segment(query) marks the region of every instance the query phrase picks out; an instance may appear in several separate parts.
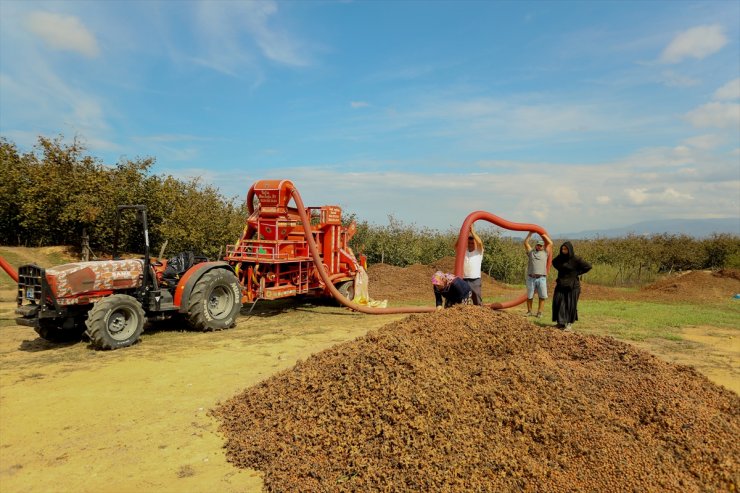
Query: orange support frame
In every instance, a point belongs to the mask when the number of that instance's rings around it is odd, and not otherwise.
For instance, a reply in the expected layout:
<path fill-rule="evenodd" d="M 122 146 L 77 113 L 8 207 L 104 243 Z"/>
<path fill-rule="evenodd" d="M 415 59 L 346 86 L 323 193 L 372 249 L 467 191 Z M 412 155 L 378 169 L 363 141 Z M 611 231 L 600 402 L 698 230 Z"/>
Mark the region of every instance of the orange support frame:
<path fill-rule="evenodd" d="M 323 268 L 334 283 L 353 279 L 360 265 L 348 246 L 348 241 L 357 229 L 353 226 L 347 227 L 342 226 L 342 210 L 339 206 L 303 207 L 303 211 L 290 206 L 294 185 L 288 180 L 260 180 L 252 186 L 247 195 L 247 205 L 249 216 L 241 237 L 235 245 L 228 245 L 224 259 L 242 273 L 239 277 L 249 302 L 259 298 L 273 299 L 303 294 L 313 290 L 327 291 L 326 285 L 319 274 L 310 253 L 307 234 L 318 244 Z M 310 233 L 306 232 L 301 221 L 301 211 L 310 219 Z"/>

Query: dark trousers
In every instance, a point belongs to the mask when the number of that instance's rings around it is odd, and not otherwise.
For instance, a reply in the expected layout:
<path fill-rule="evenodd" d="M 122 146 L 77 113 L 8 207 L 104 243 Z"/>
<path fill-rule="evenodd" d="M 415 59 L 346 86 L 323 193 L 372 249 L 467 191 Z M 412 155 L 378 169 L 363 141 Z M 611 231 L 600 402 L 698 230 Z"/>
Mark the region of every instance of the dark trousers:
<path fill-rule="evenodd" d="M 464 280 L 467 282 L 471 289 L 472 293 L 472 301 L 474 305 L 482 305 L 481 284 L 481 278 L 474 279 L 466 278 Z"/>

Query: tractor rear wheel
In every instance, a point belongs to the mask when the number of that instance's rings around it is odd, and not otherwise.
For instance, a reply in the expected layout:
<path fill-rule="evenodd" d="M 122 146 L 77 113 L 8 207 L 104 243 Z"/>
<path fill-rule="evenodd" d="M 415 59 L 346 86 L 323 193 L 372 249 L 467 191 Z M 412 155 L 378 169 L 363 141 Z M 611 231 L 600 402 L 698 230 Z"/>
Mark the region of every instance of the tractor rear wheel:
<path fill-rule="evenodd" d="M 234 326 L 241 307 L 241 289 L 238 279 L 231 271 L 224 269 L 215 269 L 204 274 L 194 287 L 188 301 L 187 318 L 191 326 L 197 330 L 210 331 L 226 329 Z"/>
<path fill-rule="evenodd" d="M 139 302 L 131 296 L 119 294 L 104 298 L 95 303 L 88 316 L 86 323 L 87 328 L 86 333 L 94 347 L 101 349 L 115 349 L 130 346 L 138 341 L 142 333 L 145 320 L 145 313 Z"/>

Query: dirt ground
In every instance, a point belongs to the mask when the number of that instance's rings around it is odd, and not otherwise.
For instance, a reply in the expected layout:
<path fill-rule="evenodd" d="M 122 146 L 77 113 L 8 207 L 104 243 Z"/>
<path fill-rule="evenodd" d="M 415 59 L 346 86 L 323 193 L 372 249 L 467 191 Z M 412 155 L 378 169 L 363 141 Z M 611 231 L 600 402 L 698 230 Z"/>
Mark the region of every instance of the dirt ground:
<path fill-rule="evenodd" d="M 325 304 L 282 302 L 258 304 L 250 317 L 246 306 L 236 328 L 218 333 L 195 333 L 164 326 L 148 328 L 139 344 L 123 350 L 108 352 L 90 350 L 84 342 L 66 345 L 50 344 L 38 338 L 32 329 L 12 324 L 15 292 L 8 289 L 0 290 L 0 489 L 3 493 L 20 492 L 229 492 L 260 491 L 263 482 L 259 472 L 238 469 L 226 461 L 223 436 L 217 431 L 218 422 L 206 413 L 241 391 L 338 343 L 352 340 L 405 316 L 401 315 L 367 316 Z M 707 366 L 706 349 L 711 348 L 737 366 L 738 342 L 732 336 L 698 328 L 686 337 L 696 345 L 693 349 L 665 345 L 665 357 L 695 366 L 712 380 L 715 367 Z M 370 296 L 393 300 L 414 299 L 405 289 L 416 284 L 410 277 L 407 285 L 373 286 L 372 271 Z M 501 297 L 514 292 L 511 288 L 485 280 L 484 293 L 500 289 Z M 411 267 L 396 276 L 398 282 L 407 270 L 436 270 L 435 266 Z M 728 388 L 740 393 L 740 383 L 731 381 Z M 660 347 L 650 349 L 660 354 Z"/>
<path fill-rule="evenodd" d="M 4 326 L 0 340 L 0 491 L 5 492 L 231 492 L 260 491 L 260 474 L 241 471 L 225 461 L 223 437 L 216 433 L 217 423 L 206 413 L 219 402 L 265 378 L 339 342 L 350 340 L 403 316 L 362 316 L 337 307 L 307 304 L 295 306 L 275 303 L 267 309 L 257 306 L 250 317 L 243 316 L 235 329 L 213 333 L 201 333 L 164 329 L 146 332 L 139 344 L 121 351 L 91 351 L 84 342 L 62 346 L 44 342 L 28 327 Z M 0 303 L 0 321 L 10 318 L 12 292 L 3 291 Z"/>

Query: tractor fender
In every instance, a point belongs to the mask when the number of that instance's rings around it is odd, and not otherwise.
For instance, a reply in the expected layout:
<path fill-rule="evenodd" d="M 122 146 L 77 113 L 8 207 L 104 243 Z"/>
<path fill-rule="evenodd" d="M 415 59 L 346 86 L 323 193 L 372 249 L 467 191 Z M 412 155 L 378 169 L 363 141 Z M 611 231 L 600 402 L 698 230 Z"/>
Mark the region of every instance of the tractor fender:
<path fill-rule="evenodd" d="M 213 261 L 209 262 L 204 262 L 196 264 L 183 274 L 175 289 L 174 304 L 179 307 L 178 311 L 184 314 L 187 310 L 187 303 L 194 287 L 204 274 L 212 270 L 219 269 L 226 269 L 235 274 L 234 269 L 228 263 L 221 261 Z"/>

